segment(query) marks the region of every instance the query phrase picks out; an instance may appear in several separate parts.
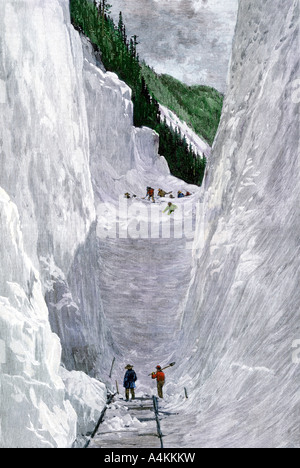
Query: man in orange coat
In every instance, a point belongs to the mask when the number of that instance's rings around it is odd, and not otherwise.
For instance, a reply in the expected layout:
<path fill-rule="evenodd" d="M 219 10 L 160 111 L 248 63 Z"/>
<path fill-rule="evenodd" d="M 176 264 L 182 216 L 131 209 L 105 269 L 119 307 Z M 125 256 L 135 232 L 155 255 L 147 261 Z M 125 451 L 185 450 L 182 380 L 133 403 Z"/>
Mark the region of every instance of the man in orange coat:
<path fill-rule="evenodd" d="M 153 203 L 155 203 L 155 199 L 154 198 L 155 192 L 153 188 L 151 187 L 147 187 L 147 193 L 145 198 L 149 197 L 148 198 L 150 202 L 150 199 L 152 199 Z"/>
<path fill-rule="evenodd" d="M 152 375 L 152 379 L 157 379 L 157 383 L 158 395 L 162 400 L 163 398 L 163 387 L 165 383 L 165 375 L 163 371 L 162 373 L 162 369 L 161 366 L 158 366 L 156 367 L 157 371 L 155 374 L 153 371 Z"/>

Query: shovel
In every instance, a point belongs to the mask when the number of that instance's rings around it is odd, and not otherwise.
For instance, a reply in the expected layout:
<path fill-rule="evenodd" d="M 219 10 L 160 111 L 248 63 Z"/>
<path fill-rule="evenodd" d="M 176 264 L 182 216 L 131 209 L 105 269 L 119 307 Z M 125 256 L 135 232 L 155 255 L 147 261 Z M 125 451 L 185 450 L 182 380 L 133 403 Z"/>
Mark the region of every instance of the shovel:
<path fill-rule="evenodd" d="M 171 363 L 167 366 L 161 369 L 162 371 L 168 368 L 175 366 L 176 362 L 172 362 L 174 363 Z M 149 376 L 153 375 L 151 374 L 153 373 L 149 374 Z"/>

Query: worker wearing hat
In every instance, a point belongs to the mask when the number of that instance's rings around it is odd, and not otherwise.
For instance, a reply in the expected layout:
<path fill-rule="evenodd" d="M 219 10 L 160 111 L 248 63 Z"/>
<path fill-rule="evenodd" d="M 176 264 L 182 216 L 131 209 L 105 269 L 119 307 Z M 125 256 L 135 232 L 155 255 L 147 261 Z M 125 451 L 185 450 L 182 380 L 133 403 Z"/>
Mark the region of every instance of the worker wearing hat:
<path fill-rule="evenodd" d="M 131 392 L 132 400 L 136 399 L 135 398 L 135 387 L 136 387 L 135 383 L 137 380 L 137 376 L 134 370 L 132 365 L 128 364 L 125 368 L 126 372 L 124 379 L 124 384 L 126 401 L 129 401 L 130 392 Z"/>
<path fill-rule="evenodd" d="M 157 380 L 157 384 L 158 394 L 159 398 L 163 399 L 163 387 L 165 383 L 165 375 L 160 365 L 159 364 L 156 368 L 157 370 L 156 374 L 154 371 L 152 374 L 152 379 L 156 379 Z"/>

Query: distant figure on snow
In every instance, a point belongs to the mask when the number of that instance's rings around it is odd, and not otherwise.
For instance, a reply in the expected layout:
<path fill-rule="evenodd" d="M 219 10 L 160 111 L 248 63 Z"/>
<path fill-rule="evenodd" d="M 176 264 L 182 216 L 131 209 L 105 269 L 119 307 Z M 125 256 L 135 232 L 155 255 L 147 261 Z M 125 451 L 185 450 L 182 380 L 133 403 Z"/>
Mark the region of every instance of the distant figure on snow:
<path fill-rule="evenodd" d="M 151 187 L 147 187 L 147 191 L 145 199 L 146 198 L 148 197 L 149 201 L 150 201 L 151 198 L 154 204 L 155 202 L 154 196 L 155 192 L 154 189 Z"/>
<path fill-rule="evenodd" d="M 173 192 L 168 192 L 168 193 L 161 189 L 159 189 L 158 192 L 158 196 L 162 198 L 163 198 L 167 195 L 171 194 Z"/>
<path fill-rule="evenodd" d="M 165 375 L 163 371 L 162 370 L 161 366 L 157 365 L 159 366 L 156 367 L 157 371 L 156 373 L 152 373 L 152 379 L 156 379 L 157 380 L 157 384 L 158 394 L 159 398 L 163 399 L 163 387 L 165 383 Z"/>
<path fill-rule="evenodd" d="M 130 199 L 131 197 L 129 193 L 126 193 L 124 194 L 125 198 Z"/>
<path fill-rule="evenodd" d="M 191 193 L 187 191 L 185 196 L 188 197 L 192 195 Z"/>
<path fill-rule="evenodd" d="M 178 198 L 183 198 L 186 196 L 182 193 L 184 192 L 178 191 Z"/>
<path fill-rule="evenodd" d="M 169 217 L 171 214 L 175 212 L 175 211 L 178 207 L 170 202 L 169 202 L 167 207 L 166 208 L 163 212 L 164 214 L 167 210 L 168 212 Z"/>
<path fill-rule="evenodd" d="M 135 383 L 137 380 L 137 376 L 134 370 L 132 365 L 128 365 L 124 368 L 126 369 L 126 373 L 124 379 L 124 383 L 123 385 L 125 389 L 125 393 L 126 401 L 129 401 L 130 393 L 131 391 L 132 400 L 136 399 L 135 398 L 135 387 L 136 387 Z"/>

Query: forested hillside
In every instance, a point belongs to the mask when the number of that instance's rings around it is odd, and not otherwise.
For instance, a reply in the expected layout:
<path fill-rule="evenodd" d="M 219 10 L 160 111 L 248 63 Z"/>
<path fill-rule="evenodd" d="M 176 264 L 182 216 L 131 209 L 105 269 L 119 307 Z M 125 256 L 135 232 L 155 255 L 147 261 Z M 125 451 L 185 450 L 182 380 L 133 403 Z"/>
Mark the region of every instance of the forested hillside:
<path fill-rule="evenodd" d="M 158 102 L 172 110 L 180 119 L 184 121 L 203 139 L 212 146 L 220 121 L 223 104 L 223 95 L 213 88 L 205 86 L 189 86 L 168 75 L 159 75 L 151 68 L 142 62 L 142 70 L 144 78 L 151 93 Z"/>

